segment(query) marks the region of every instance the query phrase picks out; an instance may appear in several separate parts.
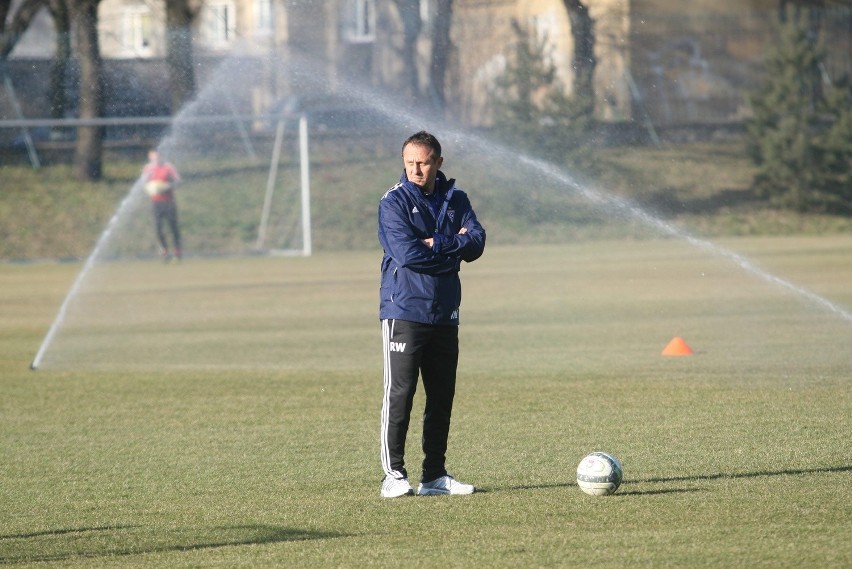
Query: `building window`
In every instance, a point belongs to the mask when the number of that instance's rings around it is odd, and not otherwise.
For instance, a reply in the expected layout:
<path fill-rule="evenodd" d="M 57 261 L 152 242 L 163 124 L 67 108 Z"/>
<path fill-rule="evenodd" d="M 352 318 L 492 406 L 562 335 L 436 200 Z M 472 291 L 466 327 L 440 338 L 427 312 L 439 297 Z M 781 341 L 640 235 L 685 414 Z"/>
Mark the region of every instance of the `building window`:
<path fill-rule="evenodd" d="M 122 46 L 125 51 L 137 55 L 149 55 L 151 52 L 152 15 L 150 9 L 146 6 L 129 6 L 124 9 L 122 20 Z"/>
<path fill-rule="evenodd" d="M 235 25 L 234 18 L 235 10 L 234 5 L 230 2 L 213 1 L 205 5 L 205 10 L 204 23 L 205 37 L 211 46 L 224 46 L 230 43 L 234 39 L 235 33 Z"/>
<path fill-rule="evenodd" d="M 347 0 L 345 3 L 345 11 L 343 20 L 344 24 L 344 36 L 347 41 L 354 43 L 365 43 L 375 41 L 375 0 Z"/>
<path fill-rule="evenodd" d="M 272 0 L 255 0 L 255 27 L 258 31 L 265 32 L 269 32 L 273 30 L 273 11 Z"/>

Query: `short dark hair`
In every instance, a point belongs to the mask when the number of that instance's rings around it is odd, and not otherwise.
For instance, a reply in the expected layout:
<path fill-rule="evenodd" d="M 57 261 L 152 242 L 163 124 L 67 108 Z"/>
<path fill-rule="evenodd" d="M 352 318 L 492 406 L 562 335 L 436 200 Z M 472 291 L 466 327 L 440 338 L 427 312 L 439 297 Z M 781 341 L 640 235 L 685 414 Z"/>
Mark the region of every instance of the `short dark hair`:
<path fill-rule="evenodd" d="M 402 151 L 410 144 L 415 144 L 425 146 L 431 148 L 432 151 L 436 158 L 440 158 L 442 154 L 441 145 L 435 136 L 423 130 L 412 135 L 405 140 L 402 146 Z"/>

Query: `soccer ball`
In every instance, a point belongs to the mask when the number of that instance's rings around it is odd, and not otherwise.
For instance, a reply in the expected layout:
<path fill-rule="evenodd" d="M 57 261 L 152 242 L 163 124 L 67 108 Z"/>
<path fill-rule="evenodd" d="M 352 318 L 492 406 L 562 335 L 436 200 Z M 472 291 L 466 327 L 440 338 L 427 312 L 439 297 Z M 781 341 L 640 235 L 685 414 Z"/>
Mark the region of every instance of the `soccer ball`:
<path fill-rule="evenodd" d="M 577 483 L 581 490 L 587 494 L 597 496 L 610 495 L 617 491 L 623 479 L 623 473 L 622 466 L 619 460 L 610 454 L 603 452 L 594 452 L 584 457 L 577 468 Z"/>
<path fill-rule="evenodd" d="M 167 182 L 163 181 L 152 180 L 145 183 L 144 188 L 147 194 L 152 197 L 165 192 L 171 188 L 171 184 Z"/>

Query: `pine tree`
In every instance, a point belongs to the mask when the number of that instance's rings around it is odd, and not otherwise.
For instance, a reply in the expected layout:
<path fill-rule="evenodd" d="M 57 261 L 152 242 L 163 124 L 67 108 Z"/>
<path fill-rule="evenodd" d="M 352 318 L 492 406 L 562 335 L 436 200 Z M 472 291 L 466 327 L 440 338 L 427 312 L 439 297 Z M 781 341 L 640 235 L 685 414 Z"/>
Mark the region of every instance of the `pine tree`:
<path fill-rule="evenodd" d="M 593 104 L 583 98 L 569 96 L 558 78 L 556 68 L 548 54 L 548 39 L 532 34 L 514 21 L 515 42 L 512 55 L 503 74 L 495 83 L 492 104 L 495 131 L 500 138 L 510 144 L 548 160 L 579 165 L 586 165 L 590 154 L 587 141 L 593 122 Z"/>
<path fill-rule="evenodd" d="M 754 115 L 748 124 L 749 148 L 757 169 L 753 184 L 758 195 L 776 206 L 806 212 L 852 213 L 852 117 L 850 91 L 845 85 L 825 85 L 820 70 L 827 53 L 821 41 L 814 41 L 802 19 L 791 15 L 779 27 L 779 40 L 767 58 L 765 84 L 750 98 Z"/>

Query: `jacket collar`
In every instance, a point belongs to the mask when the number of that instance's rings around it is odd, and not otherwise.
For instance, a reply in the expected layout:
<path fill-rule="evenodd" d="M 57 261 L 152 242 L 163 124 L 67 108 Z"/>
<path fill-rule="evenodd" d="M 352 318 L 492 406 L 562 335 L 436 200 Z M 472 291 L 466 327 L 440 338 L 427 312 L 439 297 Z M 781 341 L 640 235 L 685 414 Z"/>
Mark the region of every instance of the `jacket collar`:
<path fill-rule="evenodd" d="M 447 179 L 443 172 L 439 170 L 436 176 L 435 185 L 435 191 L 437 195 L 444 196 L 453 186 L 456 180 L 452 179 Z M 405 170 L 403 170 L 400 181 L 409 191 L 414 192 L 418 195 L 424 196 L 422 187 L 408 180 Z"/>

